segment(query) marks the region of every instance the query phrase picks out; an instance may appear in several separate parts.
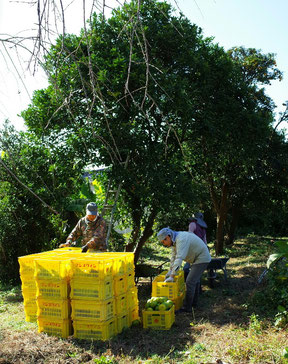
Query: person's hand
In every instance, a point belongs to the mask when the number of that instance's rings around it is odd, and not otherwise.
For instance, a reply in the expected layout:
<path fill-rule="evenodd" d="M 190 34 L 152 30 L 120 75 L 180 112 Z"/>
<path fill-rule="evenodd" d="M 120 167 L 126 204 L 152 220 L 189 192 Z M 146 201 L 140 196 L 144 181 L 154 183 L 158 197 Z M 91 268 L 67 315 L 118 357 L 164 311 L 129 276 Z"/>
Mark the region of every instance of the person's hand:
<path fill-rule="evenodd" d="M 89 248 L 87 244 L 85 245 L 81 248 L 81 252 L 83 253 L 87 252 L 87 251 Z"/>
<path fill-rule="evenodd" d="M 164 282 L 168 283 L 169 282 L 174 282 L 174 278 L 170 276 L 171 277 L 166 278 Z"/>
<path fill-rule="evenodd" d="M 67 243 L 61 244 L 60 243 L 59 248 L 69 247 L 70 246 L 70 242 L 65 242 Z"/>
<path fill-rule="evenodd" d="M 170 277 L 171 274 L 171 270 L 170 270 L 166 273 L 165 278 L 165 279 L 169 277 Z"/>

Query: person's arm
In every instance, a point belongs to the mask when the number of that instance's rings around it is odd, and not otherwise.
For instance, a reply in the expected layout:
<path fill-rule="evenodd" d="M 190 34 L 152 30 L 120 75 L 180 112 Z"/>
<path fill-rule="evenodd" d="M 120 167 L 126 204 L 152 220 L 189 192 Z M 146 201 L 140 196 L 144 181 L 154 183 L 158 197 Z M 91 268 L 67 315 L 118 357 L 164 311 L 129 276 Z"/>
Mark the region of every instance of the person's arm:
<path fill-rule="evenodd" d="M 93 236 L 90 240 L 86 245 L 87 245 L 89 249 L 94 249 L 98 250 L 105 251 L 107 250 L 106 237 L 106 221 L 102 218 L 100 218 L 96 228 L 95 229 L 94 233 L 93 231 Z"/>
<path fill-rule="evenodd" d="M 175 258 L 171 271 L 171 276 L 173 279 L 175 275 L 181 267 L 183 261 L 186 257 L 188 253 L 189 245 L 185 237 L 184 241 L 183 239 L 180 239 L 177 241 L 175 255 L 176 255 Z"/>
<path fill-rule="evenodd" d="M 203 240 L 206 245 L 207 245 L 207 243 L 206 230 L 205 233 Z"/>
<path fill-rule="evenodd" d="M 67 238 L 66 241 L 66 243 L 60 245 L 59 247 L 61 248 L 66 247 L 70 247 L 72 243 L 80 237 L 82 233 L 80 226 L 81 219 L 78 222 Z"/>
<path fill-rule="evenodd" d="M 66 241 L 67 243 L 69 240 L 70 244 L 75 241 L 82 235 L 81 224 L 81 220 L 78 221 L 78 222 L 67 238 Z"/>
<path fill-rule="evenodd" d="M 188 231 L 194 233 L 196 229 L 196 223 L 195 222 L 191 222 L 189 225 Z"/>

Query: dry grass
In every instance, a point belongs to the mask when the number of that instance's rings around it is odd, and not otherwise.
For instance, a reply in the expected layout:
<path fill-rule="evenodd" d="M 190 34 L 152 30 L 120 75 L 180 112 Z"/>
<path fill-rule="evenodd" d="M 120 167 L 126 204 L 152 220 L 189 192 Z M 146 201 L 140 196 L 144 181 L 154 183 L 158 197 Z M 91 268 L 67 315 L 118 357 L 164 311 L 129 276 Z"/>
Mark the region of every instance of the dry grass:
<path fill-rule="evenodd" d="M 276 363 L 283 364 L 288 362 L 282 355 L 283 349 L 288 346 L 288 332 L 284 330 L 276 330 L 273 326 L 269 312 L 265 313 L 250 305 L 250 297 L 261 288 L 257 285 L 257 280 L 264 267 L 270 249 L 265 239 L 255 241 L 251 240 L 248 248 L 247 240 L 238 241 L 229 254 L 230 258 L 227 264 L 229 274 L 228 283 L 224 283 L 223 274 L 219 271 L 214 290 L 210 289 L 204 276 L 203 283 L 203 292 L 200 298 L 200 307 L 195 310 L 193 315 L 183 314 L 176 316 L 176 321 L 170 330 L 166 331 L 145 330 L 141 327 L 132 327 L 108 342 L 77 340 L 71 338 L 64 340 L 37 333 L 36 324 L 25 323 L 22 304 L 16 291 L 10 293 L 10 296 L 0 296 L 0 364 L 32 364 L 36 363 L 55 364 L 93 363 L 106 364 L 153 363 L 157 364 L 176 363 L 194 364 L 203 363 L 226 363 L 237 364 L 256 363 L 261 364 Z M 151 295 L 151 286 L 148 281 L 141 281 L 138 287 L 139 291 L 140 309 Z M 256 247 L 261 243 L 265 247 L 261 249 Z"/>

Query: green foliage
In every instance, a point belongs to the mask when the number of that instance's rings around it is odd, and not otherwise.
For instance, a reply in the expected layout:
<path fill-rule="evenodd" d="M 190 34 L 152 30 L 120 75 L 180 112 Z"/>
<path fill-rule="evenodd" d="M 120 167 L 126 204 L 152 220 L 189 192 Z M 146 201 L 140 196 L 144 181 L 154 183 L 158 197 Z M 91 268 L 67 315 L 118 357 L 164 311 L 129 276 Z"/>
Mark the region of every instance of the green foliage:
<path fill-rule="evenodd" d="M 19 274 L 18 257 L 36 252 L 40 252 L 54 248 L 65 238 L 64 226 L 69 219 L 69 215 L 66 210 L 67 198 L 79 183 L 79 164 L 75 169 L 72 151 L 64 145 L 57 145 L 47 140 L 46 142 L 30 133 L 18 133 L 7 123 L 0 132 L 0 150 L 3 150 L 0 168 L 0 228 L 1 232 L 0 239 L 0 279 L 4 282 L 19 282 Z"/>
<path fill-rule="evenodd" d="M 97 364 L 117 364 L 118 362 L 117 360 L 108 358 L 109 357 L 101 356 L 102 357 L 93 359 L 93 363 L 94 362 Z"/>

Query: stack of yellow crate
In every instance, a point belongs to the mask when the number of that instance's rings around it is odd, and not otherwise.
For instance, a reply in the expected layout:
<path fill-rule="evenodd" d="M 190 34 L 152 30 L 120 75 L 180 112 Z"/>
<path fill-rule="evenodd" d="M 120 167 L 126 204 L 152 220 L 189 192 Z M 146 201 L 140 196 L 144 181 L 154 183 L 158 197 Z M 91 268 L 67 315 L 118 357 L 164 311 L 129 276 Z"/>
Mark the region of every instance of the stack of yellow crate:
<path fill-rule="evenodd" d="M 152 297 L 166 297 L 173 301 L 175 306 L 175 310 L 177 310 L 182 306 L 185 295 L 186 288 L 185 283 L 184 276 L 184 272 L 182 269 L 175 277 L 173 282 L 164 282 L 167 271 L 162 272 L 157 276 L 154 279 L 152 283 Z"/>
<path fill-rule="evenodd" d="M 138 292 L 135 283 L 134 258 L 134 253 L 108 253 L 113 259 L 114 261 L 112 273 L 113 275 L 113 288 L 115 300 L 116 314 L 116 323 L 117 333 L 121 333 L 124 328 L 130 327 L 135 320 L 139 320 L 138 303 Z"/>
<path fill-rule="evenodd" d="M 130 327 L 135 320 L 139 320 L 138 309 L 139 305 L 137 288 L 135 284 L 134 253 L 89 253 L 82 254 L 80 248 L 63 248 L 19 258 L 25 312 L 27 321 L 37 320 L 39 331 L 65 338 L 72 334 L 72 328 L 76 338 L 86 339 L 107 340 L 116 334 L 121 332 L 126 327 Z M 33 310 L 27 307 L 28 302 L 33 302 Z M 28 281 L 31 286 L 27 292 Z"/>
<path fill-rule="evenodd" d="M 82 257 L 71 258 L 71 289 L 70 296 L 71 298 L 72 312 L 71 316 L 73 321 L 74 337 L 81 339 L 107 340 L 116 334 L 115 319 L 116 314 L 113 293 L 113 280 L 112 275 L 113 259 L 102 259 L 95 254 L 92 257 L 88 254 L 82 255 Z"/>
<path fill-rule="evenodd" d="M 71 308 L 69 296 L 70 287 L 69 283 L 70 273 L 70 263 L 69 259 L 57 254 L 50 254 L 40 258 L 38 256 L 34 261 L 36 285 L 37 318 L 38 328 L 39 332 L 45 332 L 49 334 L 65 338 L 72 334 L 72 325 L 70 316 Z"/>
<path fill-rule="evenodd" d="M 71 292 L 72 316 L 74 332 L 74 336 L 81 339 L 85 339 L 108 340 L 114 335 L 122 332 L 123 328 L 131 326 L 133 320 L 139 319 L 138 312 L 138 300 L 137 291 L 134 281 L 134 255 L 127 253 L 89 253 L 84 256 L 71 258 Z"/>
<path fill-rule="evenodd" d="M 36 292 L 36 283 L 34 277 L 34 260 L 37 256 L 37 254 L 32 254 L 25 256 L 19 257 L 18 260 L 20 267 L 20 275 L 22 286 L 21 284 L 24 306 L 25 318 L 27 322 L 37 322 L 37 315 Z"/>

